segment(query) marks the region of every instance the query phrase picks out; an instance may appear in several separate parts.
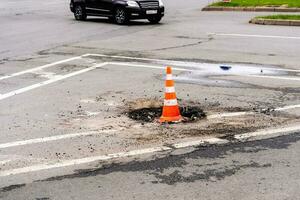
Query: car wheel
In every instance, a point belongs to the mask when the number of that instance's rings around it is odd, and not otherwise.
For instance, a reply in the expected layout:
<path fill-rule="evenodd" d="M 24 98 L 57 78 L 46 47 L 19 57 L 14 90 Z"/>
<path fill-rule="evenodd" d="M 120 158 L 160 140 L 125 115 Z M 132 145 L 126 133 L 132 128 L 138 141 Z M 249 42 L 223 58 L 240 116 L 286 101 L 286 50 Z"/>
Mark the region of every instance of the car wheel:
<path fill-rule="evenodd" d="M 114 18 L 116 23 L 119 24 L 127 24 L 129 21 L 129 17 L 127 11 L 126 12 L 125 8 L 122 8 L 120 7 L 116 9 L 115 12 Z"/>
<path fill-rule="evenodd" d="M 152 16 L 154 17 L 149 17 L 148 20 L 151 24 L 157 24 L 161 21 L 162 17 L 158 16 Z"/>
<path fill-rule="evenodd" d="M 76 20 L 86 20 L 87 16 L 85 10 L 85 8 L 81 5 L 76 5 L 74 9 L 74 16 Z"/>

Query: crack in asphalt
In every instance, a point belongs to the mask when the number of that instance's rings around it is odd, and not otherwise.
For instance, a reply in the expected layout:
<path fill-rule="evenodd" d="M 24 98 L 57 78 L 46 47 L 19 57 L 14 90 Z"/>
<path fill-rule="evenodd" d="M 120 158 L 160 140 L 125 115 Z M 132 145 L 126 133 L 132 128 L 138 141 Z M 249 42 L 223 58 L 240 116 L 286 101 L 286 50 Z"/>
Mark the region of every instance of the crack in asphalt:
<path fill-rule="evenodd" d="M 206 40 L 203 40 L 195 42 L 196 43 L 191 43 L 187 44 L 174 46 L 170 47 L 160 48 L 149 50 L 147 51 L 160 51 L 174 49 L 187 47 L 200 45 L 201 44 L 209 42 L 215 38 L 210 37 Z"/>

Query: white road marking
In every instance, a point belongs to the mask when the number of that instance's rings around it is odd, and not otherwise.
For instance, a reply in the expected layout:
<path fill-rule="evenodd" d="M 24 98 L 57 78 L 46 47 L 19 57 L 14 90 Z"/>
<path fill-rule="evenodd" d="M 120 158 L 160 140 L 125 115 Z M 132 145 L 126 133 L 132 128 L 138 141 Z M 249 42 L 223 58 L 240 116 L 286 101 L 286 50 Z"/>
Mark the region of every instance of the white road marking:
<path fill-rule="evenodd" d="M 238 140 L 243 141 L 251 139 L 256 139 L 254 140 L 261 139 L 265 136 L 276 135 L 280 136 L 292 133 L 299 131 L 300 131 L 300 125 L 295 125 L 297 126 L 286 127 L 278 129 L 263 130 L 255 132 L 242 134 L 235 135 L 234 138 Z"/>
<path fill-rule="evenodd" d="M 143 68 L 158 69 L 165 69 L 165 66 L 158 66 L 148 65 L 142 64 L 138 64 L 123 62 L 110 62 L 107 64 L 116 65 L 122 66 L 133 67 Z M 194 71 L 192 70 L 182 68 L 172 67 L 172 70 L 181 71 Z"/>
<path fill-rule="evenodd" d="M 276 76 L 272 76 L 256 75 L 238 75 L 241 76 L 245 76 L 249 77 L 262 78 L 277 79 L 285 80 L 294 81 L 300 81 L 300 78 L 292 77 L 288 77 Z"/>
<path fill-rule="evenodd" d="M 106 62 L 88 68 L 73 72 L 69 74 L 63 75 L 54 75 L 50 73 L 46 74 L 49 79 L 45 81 L 35 84 L 19 89 L 4 94 L 0 94 L 0 101 L 16 95 L 50 84 L 64 79 L 84 73 L 95 69 L 98 67 L 104 66 L 108 64 L 113 65 L 125 66 L 134 67 L 146 68 L 157 69 L 166 69 L 164 68 L 166 67 L 141 64 L 137 64 L 120 62 Z M 144 58 L 140 58 L 121 56 L 108 56 L 100 54 L 84 54 L 84 55 L 63 60 L 46 65 L 26 70 L 9 75 L 1 77 L 0 76 L 0 80 L 2 80 L 17 76 L 28 73 L 37 72 L 42 69 L 60 64 L 85 57 L 92 56 L 101 56 L 116 58 L 121 58 L 141 60 L 161 61 L 168 62 L 177 62 L 175 61 L 161 60 Z M 266 78 L 294 80 L 299 81 L 299 78 L 288 77 L 268 76 L 264 76 L 248 75 L 252 77 Z M 194 71 L 189 69 L 173 67 L 173 70 L 182 71 Z M 184 62 L 180 62 L 179 60 L 179 63 L 186 63 Z M 279 69 L 282 70 L 284 69 Z"/>
<path fill-rule="evenodd" d="M 95 65 L 91 67 L 90 67 L 80 70 L 64 75 L 58 75 L 51 79 L 35 84 L 19 89 L 3 94 L 0 96 L 0 100 L 3 100 L 16 95 L 27 92 L 34 89 L 50 84 L 55 82 L 69 78 L 75 76 L 79 75 L 103 66 L 107 65 L 107 63 L 102 63 L 100 64 Z"/>
<path fill-rule="evenodd" d="M 290 36 L 284 36 L 268 35 L 257 35 L 253 34 L 255 35 L 249 34 L 234 34 L 218 33 L 208 33 L 208 35 L 214 35 L 225 36 L 242 37 L 246 37 L 263 38 L 268 38 L 285 39 L 293 39 L 300 40 L 300 37 Z"/>
<path fill-rule="evenodd" d="M 155 66 L 150 65 L 138 64 L 119 62 L 110 62 L 107 64 L 116 65 L 132 67 L 146 68 L 157 69 L 165 69 L 165 67 Z M 289 77 L 273 76 L 254 75 L 253 75 L 234 75 L 237 76 L 243 76 L 259 78 L 263 78 L 278 79 L 294 81 L 300 81 L 300 78 L 293 77 Z M 194 70 L 186 69 L 184 68 L 172 67 L 173 70 L 178 71 L 196 71 Z M 281 69 L 278 71 L 293 71 L 291 70 L 287 70 Z M 297 72 L 299 71 L 300 73 L 300 70 L 296 70 Z M 274 69 L 276 70 L 275 67 Z"/>
<path fill-rule="evenodd" d="M 50 163 L 42 164 L 31 166 L 20 168 L 13 169 L 9 170 L 0 171 L 0 177 L 2 177 L 26 173 L 33 172 L 50 169 L 65 167 L 83 164 L 89 163 L 97 161 L 103 161 L 110 160 L 116 158 L 122 158 L 126 157 L 135 156 L 152 153 L 166 151 L 173 149 L 169 147 L 153 147 L 155 148 L 150 148 L 125 152 L 116 153 L 112 154 L 96 156 L 92 157 L 87 157 L 79 159 L 69 160 L 62 161 L 57 163 Z"/>
<path fill-rule="evenodd" d="M 207 116 L 207 119 L 214 119 L 218 118 L 231 117 L 240 116 L 245 115 L 254 114 L 254 112 L 234 112 L 230 113 L 223 113 L 215 114 Z"/>
<path fill-rule="evenodd" d="M 197 65 L 198 66 L 202 64 L 200 63 L 191 62 L 183 61 L 170 60 L 162 59 L 157 59 L 138 57 L 119 56 L 106 55 L 104 54 L 86 54 L 83 56 L 88 57 L 92 57 L 90 56 L 99 57 L 117 58 L 120 59 L 136 60 L 143 61 L 149 61 L 163 63 L 169 65 L 174 65 L 184 67 L 189 67 Z M 264 69 L 269 69 L 277 71 L 296 72 L 300 72 L 300 70 L 291 69 L 273 68 L 261 68 Z M 187 69 L 180 68 L 177 70 L 182 70 L 193 71 Z M 109 62 L 112 63 L 114 62 Z M 132 63 L 131 65 L 133 65 Z M 127 64 L 126 66 L 128 66 Z M 138 66 L 137 64 L 136 66 Z"/>
<path fill-rule="evenodd" d="M 221 113 L 209 115 L 208 114 L 207 119 L 215 119 L 229 117 L 235 117 L 239 116 L 248 115 L 256 114 L 258 112 L 250 111 L 248 112 L 235 112 Z M 300 108 L 300 104 L 296 105 L 292 105 L 276 108 L 275 107 L 274 111 L 282 111 L 298 108 Z"/>
<path fill-rule="evenodd" d="M 203 139 L 193 141 L 174 144 L 167 146 L 156 147 L 130 151 L 115 153 L 104 155 L 88 157 L 77 159 L 61 161 L 56 163 L 47 163 L 30 166 L 0 171 L 0 177 L 10 176 L 15 175 L 53 169 L 57 168 L 68 167 L 95 162 L 96 161 L 104 161 L 121 158 L 138 156 L 148 154 L 160 152 L 169 151 L 176 149 L 185 148 L 195 146 L 210 144 L 225 144 L 231 142 L 225 139 L 215 138 L 209 138 Z M 247 141 L 250 139 L 265 137 L 263 139 L 269 138 L 274 135 L 278 136 L 281 135 L 285 135 L 288 133 L 295 133 L 300 131 L 300 126 L 287 127 L 269 130 L 265 130 L 237 135 L 234 138 L 240 141 Z"/>
<path fill-rule="evenodd" d="M 205 144 L 224 144 L 228 143 L 228 140 L 217 138 L 208 138 L 206 139 L 205 139 L 193 141 L 184 142 L 171 145 L 173 147 L 176 149 L 185 148 L 189 147 L 202 145 Z"/>
<path fill-rule="evenodd" d="M 296 105 L 291 105 L 279 108 L 276 108 L 275 111 L 282 111 L 291 109 L 300 108 L 300 104 Z"/>
<path fill-rule="evenodd" d="M 21 141 L 17 141 L 6 143 L 4 143 L 0 144 L 0 149 L 8 148 L 13 147 L 22 146 L 32 144 L 43 143 L 47 142 L 60 140 L 73 138 L 86 136 L 97 135 L 103 133 L 109 133 L 119 131 L 122 129 L 115 130 L 113 129 L 110 130 L 94 131 L 93 131 L 77 133 L 69 134 L 58 135 L 54 136 L 39 138 L 25 140 Z"/>
<path fill-rule="evenodd" d="M 0 77 L 0 80 L 2 80 L 18 76 L 28 73 L 30 73 L 47 68 L 61 64 L 75 60 L 80 59 L 86 56 L 86 54 L 84 55 L 70 58 L 55 62 L 41 66 L 37 67 L 22 71 L 18 72 L 8 75 Z"/>
<path fill-rule="evenodd" d="M 110 62 L 106 62 L 104 63 L 96 64 L 96 65 L 77 71 L 64 75 L 57 75 L 49 76 L 50 79 L 39 83 L 35 84 L 19 89 L 3 94 L 0 95 L 0 101 L 19 94 L 24 93 L 37 88 L 56 82 L 65 79 L 81 74 L 88 72 L 95 69 L 109 64 L 112 65 L 117 65 L 135 67 L 143 68 L 160 69 L 165 69 L 165 67 L 155 66 L 146 65 L 140 64 L 124 63 Z M 173 68 L 173 70 L 182 71 L 191 71 L 191 70 L 180 68 Z M 31 72 L 36 71 L 36 69 L 31 69 Z M 23 71 L 18 74 L 23 73 L 28 73 L 24 71 Z M 84 56 L 88 55 L 89 54 L 85 54 Z M 13 75 L 16 76 L 18 75 Z"/>
<path fill-rule="evenodd" d="M 146 58 L 135 57 L 121 56 L 116 56 L 101 54 L 86 54 L 86 57 L 92 56 L 97 57 L 103 57 L 118 58 L 125 59 L 134 60 L 149 61 L 154 61 L 165 62 L 169 62 L 173 60 L 156 59 Z M 184 62 L 178 61 L 174 61 L 180 63 L 186 63 Z"/>
<path fill-rule="evenodd" d="M 0 165 L 3 165 L 7 163 L 13 161 L 10 159 L 6 159 L 8 160 L 2 160 L 0 161 Z"/>
<path fill-rule="evenodd" d="M 87 111 L 85 112 L 87 116 L 96 116 L 100 114 L 100 112 L 97 112 Z"/>

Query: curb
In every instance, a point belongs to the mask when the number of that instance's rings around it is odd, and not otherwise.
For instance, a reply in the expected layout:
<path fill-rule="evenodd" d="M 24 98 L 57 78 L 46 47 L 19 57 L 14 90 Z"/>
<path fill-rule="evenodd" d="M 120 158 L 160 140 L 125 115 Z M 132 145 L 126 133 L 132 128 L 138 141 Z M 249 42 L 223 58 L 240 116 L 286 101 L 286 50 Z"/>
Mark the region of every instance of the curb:
<path fill-rule="evenodd" d="M 212 6 L 207 6 L 202 9 L 202 11 L 242 11 L 259 12 L 300 12 L 300 8 L 293 8 L 275 7 L 230 7 Z"/>
<path fill-rule="evenodd" d="M 290 26 L 300 26 L 300 20 L 283 20 L 267 19 L 259 18 L 255 18 L 251 20 L 250 19 L 249 23 L 263 25 L 273 25 Z"/>

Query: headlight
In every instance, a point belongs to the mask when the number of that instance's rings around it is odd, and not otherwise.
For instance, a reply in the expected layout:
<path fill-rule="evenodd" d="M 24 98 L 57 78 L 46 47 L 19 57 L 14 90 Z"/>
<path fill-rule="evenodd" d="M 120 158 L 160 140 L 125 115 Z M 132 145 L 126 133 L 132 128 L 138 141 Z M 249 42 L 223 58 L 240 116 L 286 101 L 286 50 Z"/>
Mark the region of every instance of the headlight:
<path fill-rule="evenodd" d="M 135 1 L 127 1 L 127 5 L 131 7 L 139 7 L 138 3 Z"/>
<path fill-rule="evenodd" d="M 161 1 L 163 0 L 159 0 L 159 5 L 160 7 L 164 6 L 163 2 Z"/>

